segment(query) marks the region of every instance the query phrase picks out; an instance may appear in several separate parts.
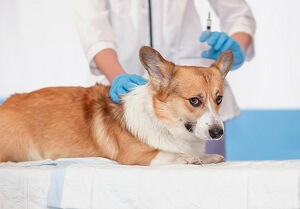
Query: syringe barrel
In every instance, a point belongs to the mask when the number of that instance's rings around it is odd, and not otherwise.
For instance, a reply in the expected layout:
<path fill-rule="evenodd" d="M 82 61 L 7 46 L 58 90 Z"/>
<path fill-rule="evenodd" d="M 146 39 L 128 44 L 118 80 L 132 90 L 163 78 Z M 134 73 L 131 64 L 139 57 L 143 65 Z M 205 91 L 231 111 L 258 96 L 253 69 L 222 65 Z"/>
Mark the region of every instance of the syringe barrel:
<path fill-rule="evenodd" d="M 212 24 L 211 19 L 207 19 L 207 23 L 206 27 L 207 25 L 207 30 L 210 30 L 211 28 L 211 22 Z"/>

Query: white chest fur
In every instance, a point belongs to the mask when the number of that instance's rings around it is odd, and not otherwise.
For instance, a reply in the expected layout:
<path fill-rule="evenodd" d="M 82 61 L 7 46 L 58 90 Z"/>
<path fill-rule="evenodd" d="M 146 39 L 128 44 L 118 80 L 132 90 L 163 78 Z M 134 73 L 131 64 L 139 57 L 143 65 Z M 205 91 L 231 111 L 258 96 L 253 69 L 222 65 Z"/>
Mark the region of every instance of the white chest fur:
<path fill-rule="evenodd" d="M 142 141 L 154 148 L 157 148 L 161 150 L 178 153 L 182 153 L 192 155 L 201 156 L 204 152 L 205 141 L 199 139 L 195 139 L 195 136 L 190 135 L 185 129 L 183 133 L 179 133 L 175 135 L 170 133 L 170 130 L 159 120 L 155 114 L 153 107 L 152 98 L 148 85 L 138 87 L 130 93 L 123 97 L 122 99 L 124 103 L 125 111 L 125 116 L 126 124 L 131 133 L 138 137 Z"/>

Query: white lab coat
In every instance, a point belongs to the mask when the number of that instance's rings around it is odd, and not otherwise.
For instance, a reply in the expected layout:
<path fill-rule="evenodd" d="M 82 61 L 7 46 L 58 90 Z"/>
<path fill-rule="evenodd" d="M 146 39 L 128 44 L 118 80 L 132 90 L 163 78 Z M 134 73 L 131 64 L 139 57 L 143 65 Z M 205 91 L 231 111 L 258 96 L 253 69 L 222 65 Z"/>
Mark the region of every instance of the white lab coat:
<path fill-rule="evenodd" d="M 74 9 L 75 21 L 84 51 L 90 64 L 92 72 L 96 75 L 101 75 L 101 68 L 99 71 L 93 62 L 94 56 L 103 49 L 110 48 L 115 49 L 118 55 L 119 60 L 126 73 L 143 75 L 145 72 L 139 61 L 138 53 L 141 46 L 150 44 L 149 21 L 148 0 L 74 0 Z M 199 65 L 205 66 L 209 65 L 214 61 L 200 58 L 201 52 L 205 50 L 204 45 L 199 42 L 199 37 L 202 31 L 201 23 L 193 0 L 152 0 L 152 15 L 153 47 L 157 50 L 168 60 L 180 65 Z M 222 30 L 229 35 L 231 35 L 236 32 L 245 32 L 252 36 L 255 34 L 255 21 L 249 7 L 244 0 L 209 0 L 210 3 L 215 12 L 219 16 Z M 226 81 L 224 100 L 222 104 L 220 112 L 223 119 L 227 120 L 239 115 L 239 109 L 236 103 L 228 83 Z M 246 53 L 247 60 L 249 60 L 254 56 L 253 43 L 248 49 Z"/>

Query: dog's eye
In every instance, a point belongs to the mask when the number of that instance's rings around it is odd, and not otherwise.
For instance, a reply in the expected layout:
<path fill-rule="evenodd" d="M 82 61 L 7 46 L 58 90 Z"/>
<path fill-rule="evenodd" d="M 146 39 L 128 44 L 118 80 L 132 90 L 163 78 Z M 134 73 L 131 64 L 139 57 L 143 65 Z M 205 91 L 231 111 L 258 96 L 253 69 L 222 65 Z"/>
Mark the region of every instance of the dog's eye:
<path fill-rule="evenodd" d="M 217 96 L 216 101 L 217 105 L 221 104 L 222 100 L 222 96 Z"/>
<path fill-rule="evenodd" d="M 195 97 L 191 98 L 190 97 L 189 101 L 191 105 L 195 107 L 199 107 L 202 103 L 199 98 Z"/>

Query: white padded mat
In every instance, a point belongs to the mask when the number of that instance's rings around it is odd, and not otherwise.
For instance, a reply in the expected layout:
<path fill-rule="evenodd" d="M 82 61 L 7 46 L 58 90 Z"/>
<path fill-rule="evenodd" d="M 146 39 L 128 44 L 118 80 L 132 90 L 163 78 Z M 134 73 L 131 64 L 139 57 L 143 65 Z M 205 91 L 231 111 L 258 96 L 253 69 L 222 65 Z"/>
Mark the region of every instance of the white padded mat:
<path fill-rule="evenodd" d="M 72 208 L 135 209 L 151 208 L 156 209 L 191 209 L 195 208 L 212 209 L 255 209 L 259 208 L 266 209 L 293 209 L 300 208 L 300 160 L 290 161 L 235 162 L 226 162 L 221 164 L 200 166 L 190 165 L 178 165 L 145 167 L 139 166 L 127 166 L 119 165 L 112 161 L 100 158 L 78 158 L 74 159 L 62 159 L 55 161 L 48 160 L 44 161 L 19 163 L 0 163 L 0 209 L 12 209 Z"/>

